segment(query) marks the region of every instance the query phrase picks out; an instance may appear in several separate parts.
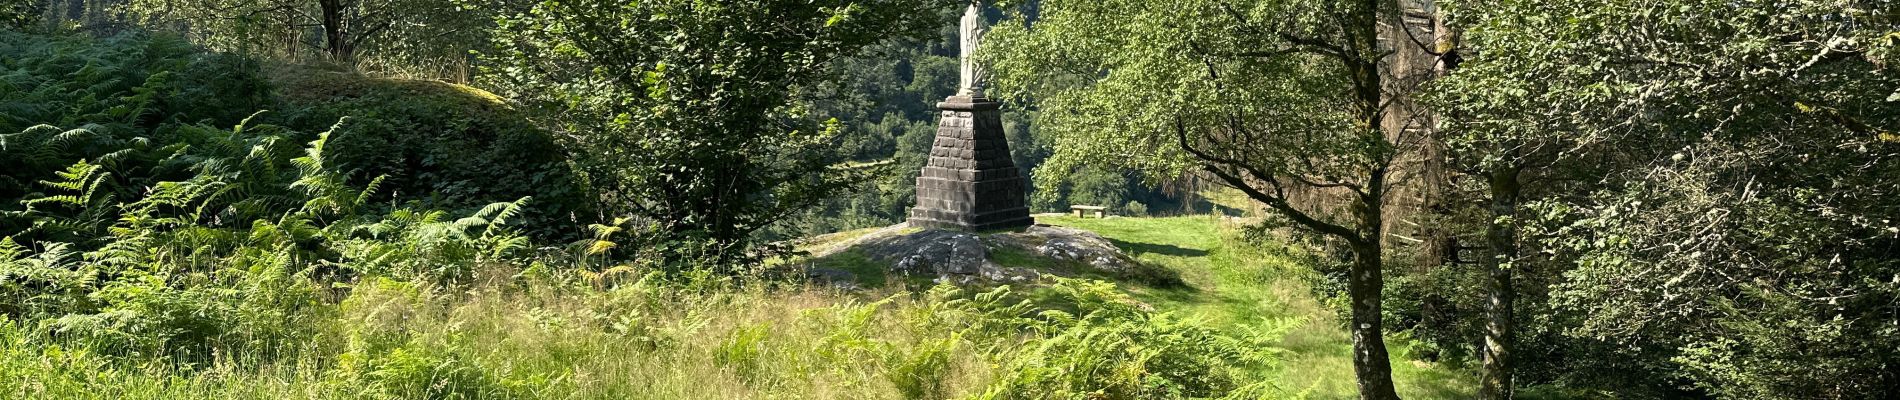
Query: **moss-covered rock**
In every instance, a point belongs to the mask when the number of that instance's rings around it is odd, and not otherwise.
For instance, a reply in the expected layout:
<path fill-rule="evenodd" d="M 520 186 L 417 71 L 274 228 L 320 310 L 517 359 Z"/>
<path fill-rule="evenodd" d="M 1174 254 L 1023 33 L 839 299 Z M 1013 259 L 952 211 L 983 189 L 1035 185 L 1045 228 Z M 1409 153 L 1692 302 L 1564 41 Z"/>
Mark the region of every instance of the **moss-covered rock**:
<path fill-rule="evenodd" d="M 1112 242 L 1091 231 L 1039 224 L 1019 231 L 975 233 L 933 229 L 912 229 L 901 224 L 877 230 L 816 252 L 811 263 L 813 279 L 838 282 L 847 272 L 863 284 L 869 274 L 883 280 L 887 271 L 893 275 L 959 284 L 1006 284 L 1038 282 L 1045 275 L 1093 277 L 1135 281 L 1162 286 L 1179 284 L 1179 277 L 1167 270 L 1144 265 L 1124 253 Z"/>

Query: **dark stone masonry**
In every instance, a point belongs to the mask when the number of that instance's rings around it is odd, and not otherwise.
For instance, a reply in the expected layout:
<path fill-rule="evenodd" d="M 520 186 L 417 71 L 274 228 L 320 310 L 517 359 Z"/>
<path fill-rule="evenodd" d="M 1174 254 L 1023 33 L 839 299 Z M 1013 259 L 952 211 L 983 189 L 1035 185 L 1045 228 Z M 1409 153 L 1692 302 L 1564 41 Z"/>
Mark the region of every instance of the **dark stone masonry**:
<path fill-rule="evenodd" d="M 929 160 L 917 181 L 917 205 L 911 210 L 909 222 L 912 227 L 983 231 L 1024 227 L 1034 224 L 1027 207 L 1024 178 L 1014 164 L 1002 126 L 999 103 L 980 98 L 954 96 L 939 104 L 942 117 Z"/>

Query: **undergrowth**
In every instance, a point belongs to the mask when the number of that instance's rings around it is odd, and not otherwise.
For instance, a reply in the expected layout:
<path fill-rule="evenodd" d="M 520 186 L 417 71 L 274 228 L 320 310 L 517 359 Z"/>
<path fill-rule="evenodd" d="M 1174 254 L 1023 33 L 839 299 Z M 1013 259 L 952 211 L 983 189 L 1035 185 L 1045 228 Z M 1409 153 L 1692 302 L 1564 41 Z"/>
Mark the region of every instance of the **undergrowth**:
<path fill-rule="evenodd" d="M 655 245 L 618 223 L 587 226 L 595 237 L 572 243 L 538 243 L 519 222 L 536 199 L 526 198 L 450 212 L 391 201 L 388 190 L 411 185 L 352 166 L 338 149 L 364 148 L 365 140 L 398 128 L 341 117 L 317 133 L 270 124 L 254 110 L 270 96 L 247 59 L 202 53 L 179 40 L 125 36 L 107 39 L 49 38 L 0 33 L 0 122 L 0 309 L 0 399 L 312 398 L 430 399 L 653 398 L 1131 399 L 1253 397 L 1276 390 L 1251 373 L 1274 361 L 1266 344 L 1209 328 L 1198 319 L 1150 309 L 1111 283 L 1057 279 L 1046 287 L 844 293 L 749 275 L 729 266 L 654 265 L 644 257 Z"/>

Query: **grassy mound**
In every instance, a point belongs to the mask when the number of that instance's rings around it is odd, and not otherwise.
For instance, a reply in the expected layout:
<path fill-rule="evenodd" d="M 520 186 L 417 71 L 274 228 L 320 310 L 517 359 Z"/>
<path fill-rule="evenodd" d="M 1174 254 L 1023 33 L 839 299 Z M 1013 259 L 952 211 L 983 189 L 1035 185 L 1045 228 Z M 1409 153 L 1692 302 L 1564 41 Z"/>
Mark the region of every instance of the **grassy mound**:
<path fill-rule="evenodd" d="M 380 176 L 386 176 L 382 189 L 400 199 L 421 201 L 424 208 L 462 209 L 533 196 L 522 222 L 539 237 L 578 235 L 578 230 L 553 228 L 583 226 L 591 205 L 552 134 L 536 126 L 494 94 L 468 86 L 442 82 L 379 78 L 306 68 L 286 67 L 270 72 L 289 126 L 310 131 L 321 131 L 345 117 L 350 118 L 338 130 L 332 149 L 338 169 L 350 171 L 350 184 L 363 185 Z"/>

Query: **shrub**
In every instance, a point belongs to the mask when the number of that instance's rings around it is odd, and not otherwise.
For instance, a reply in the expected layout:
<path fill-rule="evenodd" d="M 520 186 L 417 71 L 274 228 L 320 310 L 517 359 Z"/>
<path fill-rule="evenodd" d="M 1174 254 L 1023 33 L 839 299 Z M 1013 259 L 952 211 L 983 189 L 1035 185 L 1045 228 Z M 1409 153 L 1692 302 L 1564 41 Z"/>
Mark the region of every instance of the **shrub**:
<path fill-rule="evenodd" d="M 275 80 L 280 85 L 286 125 L 307 130 L 320 129 L 345 116 L 352 122 L 336 133 L 337 140 L 330 150 L 335 170 L 347 173 L 347 184 L 361 187 L 382 176 L 380 197 L 419 201 L 416 207 L 468 212 L 491 203 L 532 196 L 538 199 L 525 207 L 519 221 L 535 236 L 552 239 L 578 239 L 579 229 L 560 229 L 597 222 L 585 191 L 569 167 L 566 155 L 548 131 L 541 129 L 493 94 L 467 86 L 438 82 L 374 78 L 344 73 L 292 68 L 277 72 Z"/>
<path fill-rule="evenodd" d="M 946 338 L 926 340 L 907 346 L 909 351 L 894 352 L 890 370 L 886 377 L 906 399 L 941 399 L 950 397 L 947 382 L 953 369 L 952 356 L 962 341 L 960 335 L 953 335 Z"/>
<path fill-rule="evenodd" d="M 1123 210 L 1131 216 L 1144 216 L 1148 215 L 1148 209 L 1147 205 L 1138 201 L 1133 201 L 1131 200 L 1124 205 Z"/>

